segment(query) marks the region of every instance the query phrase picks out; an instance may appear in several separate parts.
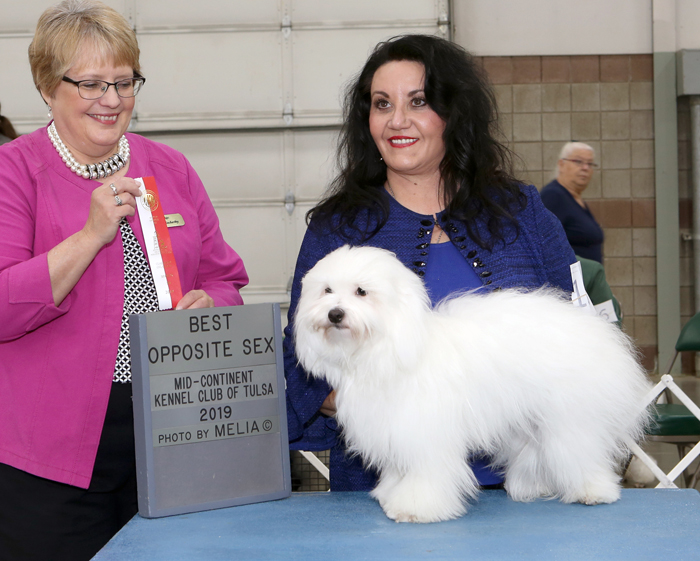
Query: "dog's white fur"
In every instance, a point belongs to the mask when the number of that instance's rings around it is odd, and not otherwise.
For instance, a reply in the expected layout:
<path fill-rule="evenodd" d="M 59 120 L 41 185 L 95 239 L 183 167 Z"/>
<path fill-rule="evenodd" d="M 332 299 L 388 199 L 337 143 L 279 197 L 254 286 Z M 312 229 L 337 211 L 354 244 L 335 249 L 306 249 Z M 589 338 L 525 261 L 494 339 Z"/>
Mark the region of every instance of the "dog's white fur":
<path fill-rule="evenodd" d="M 391 253 L 377 248 L 344 246 L 323 258 L 304 278 L 294 328 L 297 357 L 309 374 L 326 379 L 336 391 L 337 418 L 351 452 L 360 454 L 366 463 L 380 469 L 380 481 L 372 492 L 388 516 L 396 521 L 431 522 L 455 518 L 466 512 L 466 500 L 476 497 L 478 486 L 466 459 L 472 453 L 485 451 L 505 473 L 505 488 L 512 499 L 525 502 L 541 497 L 591 504 L 615 502 L 620 496 L 617 463 L 627 452 L 622 441 L 641 437 L 647 416 L 641 400 L 650 387 L 630 340 L 615 326 L 574 308 L 558 291 L 542 289 L 532 292 L 505 290 L 482 295 L 472 293 L 446 300 L 433 311 L 422 281 Z"/>

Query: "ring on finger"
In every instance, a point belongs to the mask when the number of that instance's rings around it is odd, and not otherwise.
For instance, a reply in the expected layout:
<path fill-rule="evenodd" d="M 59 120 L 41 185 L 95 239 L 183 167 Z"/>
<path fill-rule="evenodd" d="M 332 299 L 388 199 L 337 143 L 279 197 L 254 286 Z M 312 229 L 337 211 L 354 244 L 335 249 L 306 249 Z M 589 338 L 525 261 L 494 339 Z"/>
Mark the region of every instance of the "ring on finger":
<path fill-rule="evenodd" d="M 114 199 L 117 206 L 121 206 L 123 205 L 123 201 L 121 199 L 118 195 L 115 195 Z"/>
<path fill-rule="evenodd" d="M 118 192 L 116 187 L 114 183 L 110 183 L 109 186 L 111 189 L 114 195 L 117 196 Z"/>

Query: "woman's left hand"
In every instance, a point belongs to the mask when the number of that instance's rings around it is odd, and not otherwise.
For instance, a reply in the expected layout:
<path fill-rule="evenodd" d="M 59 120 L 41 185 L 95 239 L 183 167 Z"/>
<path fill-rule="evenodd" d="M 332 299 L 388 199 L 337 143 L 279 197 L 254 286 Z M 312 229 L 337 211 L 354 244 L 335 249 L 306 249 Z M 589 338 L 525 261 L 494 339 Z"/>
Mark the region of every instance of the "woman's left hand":
<path fill-rule="evenodd" d="M 192 290 L 184 295 L 175 308 L 177 310 L 192 309 L 214 307 L 214 301 L 204 290 Z"/>

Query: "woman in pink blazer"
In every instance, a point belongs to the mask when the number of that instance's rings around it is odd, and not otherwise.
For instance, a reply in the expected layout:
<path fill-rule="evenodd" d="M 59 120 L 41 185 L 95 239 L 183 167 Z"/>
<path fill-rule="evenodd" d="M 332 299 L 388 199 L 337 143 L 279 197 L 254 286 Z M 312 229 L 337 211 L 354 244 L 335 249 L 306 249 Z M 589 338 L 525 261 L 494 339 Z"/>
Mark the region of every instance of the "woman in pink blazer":
<path fill-rule="evenodd" d="M 241 259 L 223 240 L 216 214 L 198 176 L 183 155 L 163 145 L 126 132 L 134 106 L 134 97 L 143 85 L 135 34 L 121 15 L 95 0 L 66 0 L 42 14 L 29 53 L 34 81 L 50 112 L 50 125 L 0 147 L 0 200 L 4 208 L 0 226 L 0 492 L 0 549 L 4 559 L 90 559 L 137 510 L 127 321 L 130 314 L 158 311 L 158 294 L 144 250 L 144 235 L 136 208 L 139 191 L 134 178 L 154 176 L 164 214 L 181 214 L 183 226 L 168 228 L 183 294 L 176 309 L 242 304 L 239 290 L 249 281 Z"/>

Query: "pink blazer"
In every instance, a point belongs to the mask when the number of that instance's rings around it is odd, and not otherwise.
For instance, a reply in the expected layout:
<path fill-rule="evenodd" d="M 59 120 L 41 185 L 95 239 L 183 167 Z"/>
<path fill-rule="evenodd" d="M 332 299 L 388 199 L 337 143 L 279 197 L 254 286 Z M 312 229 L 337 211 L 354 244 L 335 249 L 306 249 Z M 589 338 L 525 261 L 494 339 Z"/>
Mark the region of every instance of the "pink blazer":
<path fill-rule="evenodd" d="M 119 231 L 115 239 L 101 250 L 66 299 L 57 308 L 53 303 L 47 260 L 48 251 L 84 226 L 88 215 L 91 191 L 99 184 L 79 178 L 64 165 L 43 128 L 0 147 L 0 357 L 0 461 L 38 476 L 84 488 L 89 486 L 109 396 L 118 345 L 124 293 L 123 278 L 123 251 Z M 128 133 L 132 156 L 129 177 L 155 176 L 165 214 L 180 213 L 186 225 L 169 229 L 184 294 L 191 289 L 204 289 L 219 306 L 243 304 L 239 291 L 249 280 L 240 257 L 223 241 L 217 216 L 197 174 L 182 154 L 162 144 Z M 128 220 L 143 249 L 145 245 L 137 215 Z"/>

